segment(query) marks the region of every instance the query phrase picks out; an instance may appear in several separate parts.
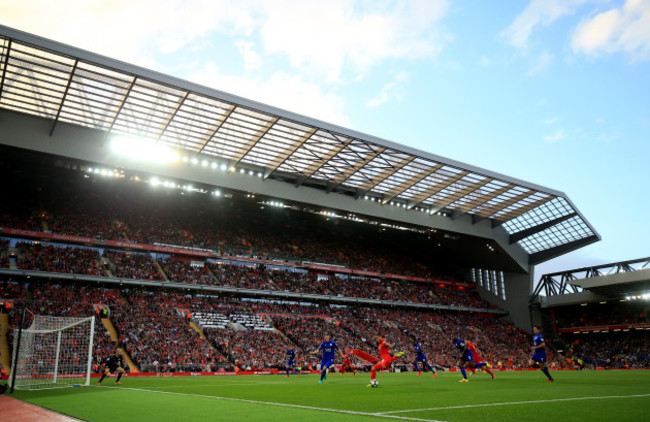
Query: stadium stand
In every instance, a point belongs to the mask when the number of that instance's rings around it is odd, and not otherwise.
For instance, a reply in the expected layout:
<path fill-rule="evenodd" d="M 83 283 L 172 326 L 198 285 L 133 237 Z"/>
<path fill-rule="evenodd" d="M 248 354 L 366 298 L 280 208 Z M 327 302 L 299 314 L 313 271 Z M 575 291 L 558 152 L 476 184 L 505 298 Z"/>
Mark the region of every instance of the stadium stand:
<path fill-rule="evenodd" d="M 616 368 L 650 368 L 650 338 L 645 331 L 633 331 L 631 332 L 593 333 L 586 335 L 573 335 L 568 338 L 571 346 L 569 358 L 576 358 L 593 367 Z"/>
<path fill-rule="evenodd" d="M 389 234 L 346 221 L 329 224 L 323 218 L 289 210 L 282 210 L 279 216 L 260 210 L 259 203 L 253 202 L 235 209 L 227 205 L 210 202 L 210 198 L 196 197 L 188 198 L 178 192 L 153 192 L 148 186 L 121 180 L 113 180 L 111 184 L 94 183 L 85 179 L 80 182 L 77 174 L 55 173 L 38 181 L 20 181 L 5 192 L 0 211 L 2 227 L 87 237 L 99 240 L 130 241 L 149 245 L 162 244 L 184 247 L 209 249 L 223 254 L 252 256 L 294 262 L 313 261 L 378 272 L 427 277 L 444 277 L 449 280 L 461 280 L 463 276 L 455 274 L 456 268 L 448 268 L 450 263 L 443 260 L 432 263 L 432 257 L 423 255 L 416 242 L 397 233 Z"/>
<path fill-rule="evenodd" d="M 10 250 L 19 270 L 38 271 L 39 277 L 10 279 L 3 275 L 2 296 L 20 300 L 28 298 L 33 312 L 51 315 L 94 315 L 94 305 L 100 304 L 110 309 L 110 318 L 118 333 L 118 340 L 141 371 L 197 371 L 206 369 L 281 368 L 287 347 L 299 349 L 298 366 L 317 365 L 317 360 L 306 354 L 319 344 L 326 331 L 344 348 L 358 348 L 374 354 L 373 334 L 380 333 L 407 353 L 416 339 L 420 339 L 434 362 L 442 367 L 452 367 L 456 358 L 450 341 L 455 335 L 476 340 L 489 361 L 511 361 L 513 367 L 525 367 L 531 337 L 494 312 L 498 308 L 481 298 L 464 279 L 453 262 L 423 256 L 414 239 L 427 243 L 426 235 L 410 234 L 407 241 L 400 231 L 388 232 L 349 221 L 328 222 L 320 216 L 286 210 L 263 211 L 258 203 L 216 203 L 209 198 L 155 190 L 122 179 L 106 183 L 86 177 L 78 181 L 79 173 L 60 170 L 56 174 L 31 180 L 18 180 L 15 186 L 2 192 L 0 227 L 35 231 L 31 240 L 15 235 L 0 238 L 0 262 L 4 268 L 10 267 Z M 326 302 L 263 300 L 254 291 L 385 301 L 381 307 L 331 305 Z M 180 289 L 179 284 L 237 289 L 237 297 L 230 298 Z M 378 276 L 364 276 L 312 270 L 303 262 L 315 262 L 337 268 L 372 271 Z M 95 362 L 116 345 L 98 323 Z M 95 284 L 80 279 L 74 282 L 56 281 L 59 273 L 93 277 Z M 402 308 L 403 304 L 447 306 L 452 310 Z M 61 235 L 69 241 L 37 239 L 44 233 Z M 420 282 L 403 279 L 409 276 L 432 277 L 437 282 Z M 210 257 L 196 258 L 189 251 L 207 252 Z M 86 246 L 85 238 L 101 241 L 95 247 Z M 177 253 L 161 252 L 159 246 L 176 248 Z M 189 325 L 195 321 L 207 341 Z M 115 281 L 132 283 L 117 288 Z M 481 311 L 472 313 L 459 310 L 469 308 Z M 128 249 L 136 242 L 138 251 Z"/>
<path fill-rule="evenodd" d="M 525 367 L 530 337 L 499 316 L 454 312 L 422 312 L 415 310 L 355 307 L 336 307 L 268 301 L 186 295 L 182 293 L 132 289 L 120 289 L 73 285 L 57 285 L 45 280 L 31 280 L 28 284 L 4 280 L 2 284 L 1 296 L 19 299 L 28 294 L 34 297 L 30 307 L 34 312 L 47 315 L 93 316 L 93 304 L 104 304 L 110 309 L 111 319 L 118 330 L 121 344 L 142 371 L 188 371 L 223 368 L 230 370 L 236 368 L 281 368 L 286 348 L 293 347 L 299 348 L 299 366 L 317 365 L 317 361 L 305 354 L 318 346 L 324 333 L 330 333 L 342 348 L 359 348 L 375 354 L 376 348 L 371 339 L 375 333 L 380 332 L 400 349 L 408 352 L 415 339 L 420 338 L 435 363 L 443 367 L 452 367 L 456 356 L 450 341 L 456 335 L 477 341 L 487 359 L 494 362 L 511 360 L 514 367 Z M 95 362 L 116 346 L 98 322 L 96 326 Z M 211 344 L 207 344 L 189 325 L 187 314 L 200 324 Z"/>

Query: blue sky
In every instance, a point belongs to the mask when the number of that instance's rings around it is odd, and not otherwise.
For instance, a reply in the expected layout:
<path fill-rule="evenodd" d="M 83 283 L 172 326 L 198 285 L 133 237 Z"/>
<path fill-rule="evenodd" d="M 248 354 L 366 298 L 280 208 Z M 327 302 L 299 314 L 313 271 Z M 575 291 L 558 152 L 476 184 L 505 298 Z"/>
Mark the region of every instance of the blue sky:
<path fill-rule="evenodd" d="M 600 242 L 536 267 L 536 275 L 554 271 L 650 256 L 650 226 L 647 222 L 650 140 L 650 0 L 593 0 L 471 1 L 467 0 L 361 1 L 161 0 L 150 1 L 120 0 L 0 0 L 0 23 L 18 29 L 275 106 L 565 192 L 604 239 Z"/>

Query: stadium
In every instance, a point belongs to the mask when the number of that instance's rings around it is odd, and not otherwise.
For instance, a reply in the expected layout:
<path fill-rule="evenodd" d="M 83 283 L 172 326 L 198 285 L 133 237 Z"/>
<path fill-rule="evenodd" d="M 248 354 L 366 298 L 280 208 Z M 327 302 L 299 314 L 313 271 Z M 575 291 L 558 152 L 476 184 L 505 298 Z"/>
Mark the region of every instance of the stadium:
<path fill-rule="evenodd" d="M 533 277 L 534 266 L 601 240 L 599 234 L 563 192 L 225 93 L 0 25 L 0 171 L 5 182 L 0 195 L 0 365 L 13 393 L 2 396 L 2 412 L 50 412 L 83 420 L 369 420 L 397 419 L 426 421 L 493 420 L 524 420 L 646 420 L 650 407 L 650 365 L 647 306 L 650 277 L 647 258 Z M 377 334 L 404 354 L 377 376 L 379 388 L 367 388 L 370 365 L 353 355 L 354 374 L 343 373 L 337 359 L 323 379 L 317 349 L 327 334 L 341 349 L 377 355 Z M 457 338 L 476 343 L 497 377 L 478 371 L 463 385 L 453 341 Z M 539 369 L 529 368 L 534 324 L 546 339 L 547 365 L 557 381 L 549 383 Z M 111 376 L 98 387 L 104 360 L 120 347 L 126 374 L 116 386 Z M 415 343 L 420 344 L 437 374 L 417 373 Z M 296 370 L 285 369 L 289 349 L 297 350 Z M 534 411 L 543 402 L 544 414 Z"/>

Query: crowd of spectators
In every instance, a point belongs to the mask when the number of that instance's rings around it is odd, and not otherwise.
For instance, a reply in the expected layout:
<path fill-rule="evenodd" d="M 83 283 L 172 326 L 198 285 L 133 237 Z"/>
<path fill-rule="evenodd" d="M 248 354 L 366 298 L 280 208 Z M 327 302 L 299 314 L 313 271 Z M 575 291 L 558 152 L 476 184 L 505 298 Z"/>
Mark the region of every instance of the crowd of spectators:
<path fill-rule="evenodd" d="M 17 264 L 19 269 L 81 274 L 99 276 L 162 281 L 167 280 L 179 283 L 223 286 L 240 288 L 371 299 L 492 309 L 497 308 L 479 297 L 473 289 L 457 289 L 432 283 L 358 277 L 351 278 L 313 273 L 302 270 L 289 270 L 269 269 L 262 265 L 239 265 L 213 261 L 198 262 L 194 264 L 174 257 L 158 258 L 157 264 L 150 252 L 130 252 L 80 247 L 62 246 L 37 242 L 20 241 L 14 246 L 18 252 Z"/>
<path fill-rule="evenodd" d="M 202 195 L 187 195 L 175 190 L 153 189 L 148 185 L 121 179 L 100 182 L 89 176 L 80 180 L 78 172 L 58 174 L 40 182 L 21 180 L 11 189 L 3 193 L 4 202 L 0 210 L 0 227 L 6 227 L 89 237 L 101 240 L 126 240 L 146 244 L 162 244 L 206 248 L 223 254 L 254 256 L 285 261 L 309 261 L 340 265 L 352 268 L 388 273 L 426 277 L 441 277 L 448 280 L 456 279 L 458 269 L 443 257 L 443 251 L 433 256 L 425 251 L 440 241 L 428 238 L 436 234 L 402 233 L 396 230 L 339 219 L 328 221 L 325 217 L 294 210 L 260 206 L 259 201 L 239 199 L 236 207 L 231 201 L 215 202 L 213 198 Z"/>
<path fill-rule="evenodd" d="M 35 314 L 69 316 L 93 316 L 93 304 L 102 304 L 110 308 L 110 317 L 119 334 L 119 342 L 142 371 L 191 371 L 240 368 L 245 369 L 281 368 L 289 347 L 298 349 L 298 365 L 303 367 L 316 366 L 319 357 L 307 354 L 319 347 L 325 333 L 330 334 L 342 349 L 358 348 L 376 356 L 377 349 L 372 336 L 379 334 L 387 338 L 397 349 L 408 353 L 398 364 L 409 365 L 414 358 L 413 345 L 419 339 L 432 363 L 445 368 L 454 367 L 457 357 L 451 341 L 456 337 L 476 342 L 485 359 L 495 364 L 499 361 L 509 362 L 512 367 L 526 367 L 530 351 L 531 337 L 503 318 L 489 314 L 475 314 L 445 311 L 431 312 L 394 308 L 377 308 L 298 304 L 289 302 L 239 299 L 200 295 L 192 296 L 170 291 L 108 288 L 52 284 L 34 279 L 30 284 L 6 282 L 0 284 L 0 294 L 6 297 L 33 297 L 31 308 Z M 189 318 L 195 312 L 220 313 L 232 320 L 243 314 L 261 317 L 275 329 L 269 331 L 231 327 L 223 329 L 205 329 L 207 340 L 191 327 Z M 96 362 L 116 346 L 98 322 L 94 355 Z"/>
<path fill-rule="evenodd" d="M 178 309 L 188 309 L 189 299 L 181 294 L 145 291 L 125 290 L 124 294 L 128 299 L 123 303 L 118 303 L 112 308 L 111 317 L 120 335 L 120 342 L 141 371 L 167 371 L 171 372 L 182 371 L 200 371 L 218 360 L 215 352 L 189 324 L 185 315 Z"/>
<path fill-rule="evenodd" d="M 590 327 L 607 326 L 626 324 L 639 324 L 650 323 L 650 304 L 644 300 L 637 300 L 639 301 L 611 302 L 603 304 L 597 303 L 593 303 L 585 307 L 581 306 L 573 306 L 563 307 L 561 310 L 554 313 L 556 328 Z"/>
<path fill-rule="evenodd" d="M 224 255 L 242 255 L 282 261 L 317 262 L 377 272 L 462 281 L 452 260 L 445 260 L 444 248 L 431 255 L 432 246 L 439 244 L 435 234 L 406 232 L 287 209 L 275 209 L 255 200 L 217 200 L 207 195 L 185 195 L 179 190 L 167 190 L 120 179 L 105 182 L 88 175 L 80 181 L 75 179 L 80 173 L 62 172 L 39 182 L 19 179 L 15 187 L 0 193 L 0 226 L 102 239 L 209 249 Z M 71 315 L 91 312 L 94 301 L 108 303 L 121 342 L 142 370 L 162 371 L 195 370 L 231 365 L 242 367 L 278 367 L 288 346 L 299 348 L 299 364 L 308 365 L 318 360 L 306 354 L 317 347 L 326 331 L 344 347 L 359 348 L 375 354 L 374 334 L 381 333 L 403 350 L 409 352 L 415 339 L 420 338 L 431 360 L 445 367 L 453 366 L 456 355 L 450 342 L 455 336 L 474 339 L 489 360 L 510 360 L 513 366 L 525 366 L 530 350 L 530 336 L 500 317 L 490 314 L 479 315 L 459 312 L 313 306 L 189 296 L 171 292 L 103 289 L 71 287 L 59 294 L 46 287 L 29 287 L 38 311 Z M 192 262 L 177 256 L 66 246 L 23 241 L 16 244 L 18 267 L 22 269 L 219 286 L 481 308 L 493 308 L 473 290 L 440 287 L 440 283 L 422 283 L 393 280 L 389 278 L 350 277 L 236 265 L 227 260 Z M 223 330 L 206 331 L 209 343 L 191 328 L 181 308 L 191 312 L 218 312 L 229 315 L 240 313 L 267 315 L 277 331 Z M 9 266 L 5 258 L 9 243 L 0 243 L 0 266 Z M 22 293 L 9 289 L 11 295 Z"/>
<path fill-rule="evenodd" d="M 175 259 L 168 258 L 166 259 L 159 260 L 159 262 L 170 281 L 178 283 L 183 283 L 207 285 L 212 285 L 216 284 L 215 279 L 206 265 L 194 266 L 187 262 Z"/>
<path fill-rule="evenodd" d="M 107 260 L 106 264 L 111 274 L 116 277 L 123 278 L 150 280 L 155 280 L 162 281 L 163 277 L 158 270 L 154 263 L 153 259 L 149 253 L 126 252 L 111 250 L 105 250 L 103 255 Z"/>
<path fill-rule="evenodd" d="M 38 242 L 19 242 L 16 246 L 21 252 L 18 258 L 17 263 L 19 269 L 52 272 L 83 274 L 99 276 L 107 276 L 108 274 L 101 264 L 99 251 L 91 248 L 75 247 L 59 247 L 51 245 L 44 245 Z"/>
<path fill-rule="evenodd" d="M 28 305 L 27 320 L 24 326 L 29 326 L 32 314 L 49 316 L 82 318 L 95 317 L 95 323 L 92 360 L 93 367 L 97 367 L 115 349 L 116 345 L 105 328 L 92 304 L 96 304 L 119 300 L 120 293 L 116 290 L 92 288 L 82 286 L 64 285 L 44 283 L 33 283 L 27 286 L 23 283 L 19 283 L 4 279 L 0 286 L 0 298 L 6 298 L 23 301 L 29 298 Z M 12 323 L 10 329 L 18 328 L 19 320 L 19 306 L 14 306 L 10 314 Z M 9 344 L 12 351 L 13 336 L 9 336 Z M 79 355 L 74 359 L 81 359 Z M 83 360 L 87 359 L 85 354 Z"/>
<path fill-rule="evenodd" d="M 93 364 L 98 365 L 115 350 L 116 345 L 109 335 L 93 305 L 95 304 L 116 303 L 121 300 L 119 291 L 86 287 L 87 286 L 75 287 L 71 285 L 61 285 L 40 283 L 33 285 L 30 290 L 32 297 L 32 302 L 30 306 L 34 314 L 67 317 L 92 317 L 96 318 L 93 345 Z"/>
<path fill-rule="evenodd" d="M 574 335 L 569 338 L 573 355 L 585 363 L 595 367 L 616 368 L 650 368 L 650 337 L 645 330 L 635 330 L 627 332 L 592 333 L 584 335 Z"/>
<path fill-rule="evenodd" d="M 237 368 L 244 370 L 274 368 L 283 368 L 283 362 L 286 361 L 286 351 L 290 348 L 294 347 L 291 341 L 278 332 L 274 331 L 215 329 L 212 328 L 205 330 L 206 337 L 221 350 L 227 350 L 230 358 Z"/>

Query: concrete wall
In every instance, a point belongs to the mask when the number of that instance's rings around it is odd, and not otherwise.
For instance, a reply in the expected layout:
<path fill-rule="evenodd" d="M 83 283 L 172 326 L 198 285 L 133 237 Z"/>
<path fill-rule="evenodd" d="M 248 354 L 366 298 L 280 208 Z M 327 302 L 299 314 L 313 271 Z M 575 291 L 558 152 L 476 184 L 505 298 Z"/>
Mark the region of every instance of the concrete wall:
<path fill-rule="evenodd" d="M 531 331 L 531 316 L 529 306 L 529 299 L 532 292 L 533 282 L 533 274 L 532 267 L 528 273 L 518 273 L 504 272 L 504 282 L 506 294 L 506 301 L 502 307 L 510 313 L 511 319 L 515 325 L 527 331 Z"/>

